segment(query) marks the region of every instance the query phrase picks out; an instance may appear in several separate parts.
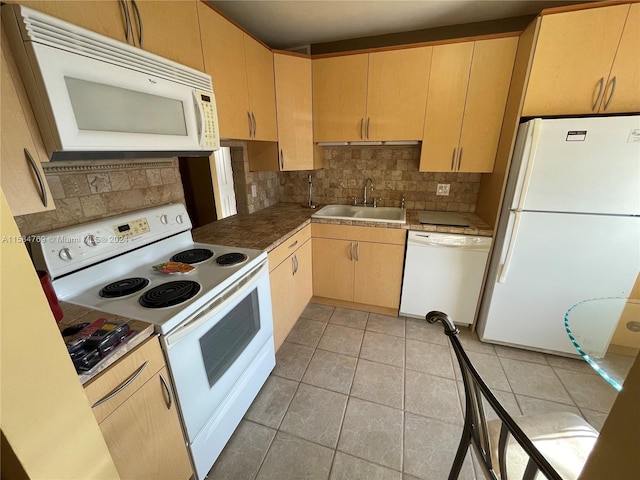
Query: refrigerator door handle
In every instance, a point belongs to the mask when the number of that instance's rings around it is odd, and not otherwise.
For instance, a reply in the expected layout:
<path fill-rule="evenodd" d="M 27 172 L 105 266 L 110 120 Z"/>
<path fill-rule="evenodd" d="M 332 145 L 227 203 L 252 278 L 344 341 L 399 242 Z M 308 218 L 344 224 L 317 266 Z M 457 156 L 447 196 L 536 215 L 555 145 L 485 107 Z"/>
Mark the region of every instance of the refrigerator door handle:
<path fill-rule="evenodd" d="M 529 146 L 529 150 L 526 159 L 526 169 L 522 181 L 518 203 L 514 207 L 515 211 L 520 211 L 524 209 L 524 205 L 531 179 L 536 156 L 537 150 L 539 143 L 539 139 L 542 127 L 542 119 L 535 119 L 532 126 L 531 135 L 527 142 Z"/>
<path fill-rule="evenodd" d="M 522 212 L 516 211 L 512 213 L 514 213 L 515 217 L 513 227 L 510 235 L 505 258 L 504 262 L 502 265 L 498 279 L 497 283 L 503 283 L 505 282 L 512 259 L 516 244 L 516 243 L 521 217 Z"/>

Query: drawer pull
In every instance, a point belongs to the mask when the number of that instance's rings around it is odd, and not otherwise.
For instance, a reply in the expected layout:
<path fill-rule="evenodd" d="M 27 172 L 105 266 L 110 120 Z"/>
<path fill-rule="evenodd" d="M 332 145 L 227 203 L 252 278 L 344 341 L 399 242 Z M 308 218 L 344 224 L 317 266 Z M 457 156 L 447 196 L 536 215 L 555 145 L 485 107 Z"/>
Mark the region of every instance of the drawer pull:
<path fill-rule="evenodd" d="M 94 408 L 106 402 L 117 395 L 130 385 L 142 372 L 147 365 L 148 361 L 145 361 L 132 375 L 119 386 L 111 392 L 98 401 L 91 406 Z"/>
<path fill-rule="evenodd" d="M 165 379 L 162 374 L 159 374 L 159 377 L 162 384 L 166 391 L 168 399 L 168 403 L 167 408 L 170 409 L 173 401 L 170 389 Z"/>
<path fill-rule="evenodd" d="M 288 247 L 289 249 L 295 247 L 298 243 L 297 239 L 294 243 L 293 243 Z"/>
<path fill-rule="evenodd" d="M 596 98 L 594 103 L 592 107 L 592 111 L 596 111 L 602 97 L 604 84 L 604 77 L 601 77 L 599 81 L 598 82 L 599 90 Z"/>

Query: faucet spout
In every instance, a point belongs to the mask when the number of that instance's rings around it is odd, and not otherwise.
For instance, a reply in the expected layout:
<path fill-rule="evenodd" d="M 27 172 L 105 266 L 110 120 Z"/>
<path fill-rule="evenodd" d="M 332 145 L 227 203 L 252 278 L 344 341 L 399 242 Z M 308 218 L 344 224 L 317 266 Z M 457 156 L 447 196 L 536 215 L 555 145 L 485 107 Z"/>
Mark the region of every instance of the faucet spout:
<path fill-rule="evenodd" d="M 365 181 L 364 185 L 363 196 L 363 205 L 367 207 L 368 202 L 367 201 L 367 188 L 368 184 L 370 184 L 372 193 L 374 189 L 374 185 L 373 182 L 371 178 L 367 178 Z"/>

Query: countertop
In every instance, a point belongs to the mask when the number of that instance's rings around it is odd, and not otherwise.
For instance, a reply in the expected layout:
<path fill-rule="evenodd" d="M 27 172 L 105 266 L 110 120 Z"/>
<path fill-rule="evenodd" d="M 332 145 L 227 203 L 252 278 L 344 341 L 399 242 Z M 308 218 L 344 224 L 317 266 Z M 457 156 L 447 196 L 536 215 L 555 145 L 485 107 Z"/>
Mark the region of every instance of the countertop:
<path fill-rule="evenodd" d="M 310 217 L 319 209 L 309 209 L 295 203 L 279 203 L 273 206 L 268 207 L 252 214 L 239 214 L 197 228 L 192 231 L 193 238 L 197 242 L 257 249 L 267 251 L 273 249 L 310 223 L 317 223 L 365 226 L 381 228 L 397 228 L 407 230 L 413 230 L 486 236 L 492 236 L 494 231 L 474 213 L 459 213 L 470 221 L 470 227 L 462 227 L 420 224 L 415 210 L 407 210 L 407 222 L 404 224 L 350 220 L 320 219 Z"/>
<path fill-rule="evenodd" d="M 129 324 L 130 329 L 137 333 L 129 337 L 126 342 L 119 345 L 103 359 L 99 362 L 89 371 L 78 373 L 78 377 L 83 385 L 110 366 L 127 353 L 139 345 L 145 340 L 154 334 L 154 328 L 152 324 L 102 312 L 81 306 L 71 304 L 64 302 L 60 302 L 64 315 L 58 326 L 61 332 L 67 327 L 86 322 L 91 323 L 100 318 L 105 318 L 110 321 L 125 322 Z"/>

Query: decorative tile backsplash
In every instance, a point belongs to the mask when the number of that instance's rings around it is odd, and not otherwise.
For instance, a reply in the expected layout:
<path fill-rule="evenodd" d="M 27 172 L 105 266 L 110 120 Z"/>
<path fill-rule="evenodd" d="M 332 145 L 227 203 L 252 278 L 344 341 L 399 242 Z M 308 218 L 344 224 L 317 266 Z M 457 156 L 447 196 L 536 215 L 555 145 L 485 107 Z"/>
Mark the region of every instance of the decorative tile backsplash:
<path fill-rule="evenodd" d="M 379 197 L 378 206 L 400 206 L 400 199 L 405 196 L 405 204 L 407 209 L 467 212 L 474 212 L 482 174 L 458 173 L 424 173 L 418 171 L 420 156 L 420 145 L 414 146 L 364 146 L 324 147 L 324 169 L 316 171 L 282 172 L 278 174 L 279 182 L 278 199 L 283 202 L 308 203 L 308 174 L 312 173 L 313 201 L 318 204 L 351 204 L 354 196 L 361 202 L 365 180 L 370 177 L 374 185 L 373 197 Z M 437 183 L 451 184 L 449 196 L 436 196 Z"/>
<path fill-rule="evenodd" d="M 178 167 L 178 159 L 164 159 L 97 161 L 49 162 L 42 165 L 56 206 L 55 210 L 16 217 L 17 225 L 23 235 L 29 235 L 83 223 L 100 218 L 171 202 L 184 202 L 184 195 Z"/>

